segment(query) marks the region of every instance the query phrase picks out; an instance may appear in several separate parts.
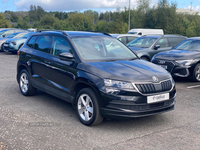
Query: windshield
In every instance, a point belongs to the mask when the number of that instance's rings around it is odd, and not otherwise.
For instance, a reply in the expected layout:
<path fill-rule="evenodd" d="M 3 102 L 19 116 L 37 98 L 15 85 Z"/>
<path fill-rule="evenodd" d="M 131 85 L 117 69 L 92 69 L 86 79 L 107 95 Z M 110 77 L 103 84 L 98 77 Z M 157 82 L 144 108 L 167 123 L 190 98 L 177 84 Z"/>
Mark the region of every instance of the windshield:
<path fill-rule="evenodd" d="M 24 35 L 28 33 L 19 33 L 18 36 L 17 34 L 15 38 L 20 38 L 24 36 Z"/>
<path fill-rule="evenodd" d="M 10 35 L 6 37 L 8 38 L 12 38 L 16 36 L 16 35 L 20 33 L 12 33 L 14 34 L 10 34 Z"/>
<path fill-rule="evenodd" d="M 126 34 L 137 34 L 137 32 L 129 32 Z"/>
<path fill-rule="evenodd" d="M 81 58 L 86 61 L 106 61 L 119 60 L 123 60 L 136 59 L 137 57 L 134 53 L 123 44 L 121 42 L 114 38 L 104 37 L 83 37 L 85 38 L 80 37 L 78 38 L 73 38 L 72 40 L 75 46 L 76 47 Z"/>
<path fill-rule="evenodd" d="M 33 33 L 26 33 L 26 34 L 21 37 L 24 38 L 29 38 L 27 37 Z"/>
<path fill-rule="evenodd" d="M 181 50 L 189 50 L 200 51 L 200 40 L 188 39 L 183 41 L 175 47 L 174 48 L 174 49 Z"/>
<path fill-rule="evenodd" d="M 139 38 L 138 38 L 134 40 L 127 44 L 127 46 L 132 47 L 140 47 L 147 48 L 151 46 L 158 38 L 148 37 L 141 37 Z"/>
<path fill-rule="evenodd" d="M 1 35 L 8 30 L 2 30 L 1 32 L 0 30 L 0 35 Z"/>

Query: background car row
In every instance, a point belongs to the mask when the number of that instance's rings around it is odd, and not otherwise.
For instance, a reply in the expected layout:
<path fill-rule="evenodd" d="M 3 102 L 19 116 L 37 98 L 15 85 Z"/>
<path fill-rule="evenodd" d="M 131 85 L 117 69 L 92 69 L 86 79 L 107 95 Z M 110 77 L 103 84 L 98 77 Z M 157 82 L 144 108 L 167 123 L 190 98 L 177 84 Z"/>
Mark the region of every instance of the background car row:
<path fill-rule="evenodd" d="M 142 59 L 152 62 L 161 66 L 171 73 L 173 76 L 184 77 L 188 77 L 196 81 L 200 81 L 200 57 L 199 59 L 200 42 L 199 38 L 191 38 L 187 39 L 187 37 L 180 35 L 164 35 L 159 31 L 155 32 L 155 35 L 149 35 L 147 34 L 154 33 L 149 30 L 148 33 L 144 32 L 141 34 L 109 34 L 113 37 L 116 38 L 120 41 L 128 46 L 132 51 L 136 52 L 138 56 Z M 0 51 L 4 51 L 8 52 L 17 53 L 17 52 L 25 42 L 28 36 L 29 36 L 33 33 L 28 30 L 16 29 L 10 29 L 0 28 Z M 140 29 L 138 32 L 142 32 Z"/>

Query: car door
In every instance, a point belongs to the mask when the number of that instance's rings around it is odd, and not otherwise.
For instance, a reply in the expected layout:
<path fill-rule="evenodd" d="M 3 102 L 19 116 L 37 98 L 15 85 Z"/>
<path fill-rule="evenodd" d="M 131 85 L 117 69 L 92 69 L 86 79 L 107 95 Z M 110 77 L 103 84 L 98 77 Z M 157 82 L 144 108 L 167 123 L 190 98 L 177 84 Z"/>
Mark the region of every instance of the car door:
<path fill-rule="evenodd" d="M 29 53 L 26 53 L 26 58 L 29 59 L 27 62 L 31 69 L 32 77 L 33 81 L 34 80 L 33 84 L 38 88 L 44 90 L 45 90 L 45 85 L 47 85 L 47 81 L 45 76 L 46 74 L 46 66 L 45 59 L 48 53 L 50 53 L 50 48 L 52 40 L 52 36 L 42 35 L 40 36 L 33 36 L 29 41 L 27 44 L 27 46 L 31 47 L 31 49 L 29 49 Z"/>
<path fill-rule="evenodd" d="M 173 47 L 169 45 L 168 38 L 160 38 L 153 46 L 151 49 L 150 53 L 149 53 L 151 57 L 151 58 L 156 54 L 160 52 L 167 51 L 167 50 L 171 50 L 172 48 Z M 160 47 L 161 48 L 157 48 L 157 49 L 153 47 L 157 46 L 158 44 Z"/>
<path fill-rule="evenodd" d="M 71 101 L 71 97 L 69 96 L 72 88 L 72 85 L 75 79 L 77 69 L 74 67 L 74 62 L 72 61 L 64 61 L 59 59 L 59 54 L 66 52 L 72 53 L 73 55 L 71 48 L 68 43 L 64 38 L 55 36 L 53 40 L 53 41 L 50 54 L 46 57 L 46 62 L 47 69 L 45 73 L 46 74 L 45 77 L 47 78 L 48 82 L 47 92 L 52 94 L 60 98 L 70 102 Z"/>

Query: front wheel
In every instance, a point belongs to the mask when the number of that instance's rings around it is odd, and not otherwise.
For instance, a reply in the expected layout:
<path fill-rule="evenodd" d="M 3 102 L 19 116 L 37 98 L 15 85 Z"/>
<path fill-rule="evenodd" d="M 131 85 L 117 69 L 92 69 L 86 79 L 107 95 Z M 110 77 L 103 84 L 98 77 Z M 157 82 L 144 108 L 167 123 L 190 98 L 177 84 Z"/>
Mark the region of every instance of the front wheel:
<path fill-rule="evenodd" d="M 20 73 L 19 78 L 19 87 L 22 94 L 26 96 L 34 95 L 36 93 L 37 89 L 32 86 L 29 74 L 27 70 L 23 69 Z"/>
<path fill-rule="evenodd" d="M 193 71 L 192 77 L 193 81 L 195 81 L 200 82 L 200 63 L 198 63 L 195 67 Z"/>
<path fill-rule="evenodd" d="M 85 89 L 80 90 L 77 96 L 76 111 L 79 119 L 83 124 L 88 126 L 92 125 L 96 125 L 101 123 L 103 119 L 103 118 L 100 113 L 99 108 L 99 106 L 96 95 L 95 94 L 92 89 L 88 88 L 83 88 Z"/>

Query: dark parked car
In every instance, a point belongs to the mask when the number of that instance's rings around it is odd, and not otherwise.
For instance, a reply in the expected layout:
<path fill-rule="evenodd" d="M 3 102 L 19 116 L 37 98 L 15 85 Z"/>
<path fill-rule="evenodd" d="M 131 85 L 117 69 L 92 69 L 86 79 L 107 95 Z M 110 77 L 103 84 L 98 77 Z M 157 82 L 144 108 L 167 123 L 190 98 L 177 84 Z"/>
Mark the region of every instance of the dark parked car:
<path fill-rule="evenodd" d="M 17 66 L 17 79 L 21 93 L 26 96 L 35 94 L 37 89 L 44 91 L 73 104 L 75 106 L 78 117 L 83 124 L 88 125 L 93 125 L 101 123 L 104 117 L 110 118 L 117 117 L 115 118 L 123 117 L 127 118 L 153 115 L 169 111 L 174 109 L 176 91 L 175 88 L 175 84 L 170 74 L 163 68 L 152 63 L 139 59 L 136 54 L 129 49 L 122 43 L 108 34 L 90 32 L 72 31 L 39 31 L 28 38 L 25 44 L 19 49 L 19 58 Z"/>
<path fill-rule="evenodd" d="M 183 77 L 187 77 L 191 78 L 195 81 L 200 81 L 200 37 L 195 37 L 193 38 L 189 38 L 183 41 L 175 47 L 174 46 L 173 50 L 160 53 L 159 53 L 153 57 L 152 62 L 161 66 L 166 69 L 174 76 Z"/>
<path fill-rule="evenodd" d="M 176 45 L 185 39 L 186 39 L 186 37 L 179 35 L 147 35 L 149 36 L 144 36 L 136 39 L 126 45 L 130 48 L 130 49 L 136 52 L 140 58 L 145 59 L 143 60 L 151 61 L 152 57 L 156 54 L 163 51 L 167 51 L 172 49 L 172 47 Z"/>

